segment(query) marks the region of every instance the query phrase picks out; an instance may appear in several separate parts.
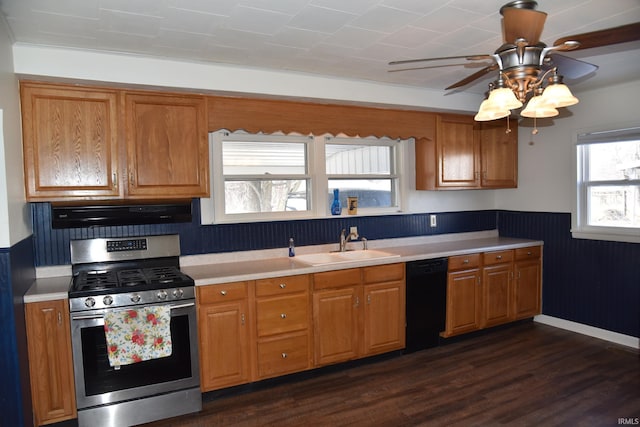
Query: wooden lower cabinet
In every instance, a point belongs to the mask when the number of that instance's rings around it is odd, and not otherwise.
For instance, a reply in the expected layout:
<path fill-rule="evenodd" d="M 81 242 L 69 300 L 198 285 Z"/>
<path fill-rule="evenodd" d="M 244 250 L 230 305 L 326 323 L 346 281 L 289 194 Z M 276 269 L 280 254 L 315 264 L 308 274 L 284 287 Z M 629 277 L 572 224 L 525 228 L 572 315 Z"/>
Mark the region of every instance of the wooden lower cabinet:
<path fill-rule="evenodd" d="M 255 295 L 257 342 L 257 379 L 263 379 L 289 373 L 302 371 L 308 369 L 312 366 L 311 344 L 311 325 L 310 280 L 308 275 L 293 276 L 255 280 Z"/>
<path fill-rule="evenodd" d="M 226 284 L 197 287 L 199 348 L 200 352 L 201 391 L 208 391 L 249 382 L 251 378 L 250 360 L 250 332 L 248 302 L 248 282 L 238 282 Z"/>
<path fill-rule="evenodd" d="M 77 416 L 76 408 L 74 378 L 71 350 L 70 325 L 68 299 L 29 303 L 25 305 L 26 327 L 34 425 L 40 425 L 53 423 L 71 419 Z"/>
<path fill-rule="evenodd" d="M 447 305 L 446 330 L 440 335 L 448 337 L 535 316 L 541 312 L 541 245 L 511 250 L 498 251 L 450 257 L 447 288 Z"/>
<path fill-rule="evenodd" d="M 314 358 L 316 367 L 405 348 L 405 268 L 403 263 L 388 265 L 334 271 L 314 274 L 313 312 L 314 328 Z"/>
<path fill-rule="evenodd" d="M 513 315 L 515 319 L 527 318 L 541 313 L 541 276 L 542 272 L 541 257 L 542 248 L 539 246 L 533 247 L 516 249 L 515 253 L 514 274 L 513 309 Z"/>

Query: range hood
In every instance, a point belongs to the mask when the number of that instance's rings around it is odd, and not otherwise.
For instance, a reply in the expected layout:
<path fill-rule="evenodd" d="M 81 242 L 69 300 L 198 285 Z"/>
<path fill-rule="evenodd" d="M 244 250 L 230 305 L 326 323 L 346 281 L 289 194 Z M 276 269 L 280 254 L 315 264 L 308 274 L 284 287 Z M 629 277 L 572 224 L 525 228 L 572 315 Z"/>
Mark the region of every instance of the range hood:
<path fill-rule="evenodd" d="M 164 203 L 109 204 L 87 205 L 51 205 L 51 214 L 52 228 L 56 229 L 98 226 L 110 226 L 177 223 L 182 222 L 192 222 L 192 207 L 191 200 L 183 200 Z"/>

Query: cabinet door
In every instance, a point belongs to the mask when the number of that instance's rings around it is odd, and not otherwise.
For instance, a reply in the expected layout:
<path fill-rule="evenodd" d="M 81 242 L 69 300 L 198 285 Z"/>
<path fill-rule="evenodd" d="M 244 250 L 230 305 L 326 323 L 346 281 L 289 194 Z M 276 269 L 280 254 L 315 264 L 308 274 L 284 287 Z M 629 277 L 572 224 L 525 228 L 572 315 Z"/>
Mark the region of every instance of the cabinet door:
<path fill-rule="evenodd" d="M 186 198 L 209 196 L 209 162 L 206 117 L 206 101 L 204 97 L 196 96 L 173 96 L 158 94 L 136 93 L 125 92 L 126 137 L 128 170 L 128 195 L 138 197 Z"/>
<path fill-rule="evenodd" d="M 541 310 L 541 264 L 539 260 L 534 260 L 530 261 L 517 261 L 515 264 L 514 274 L 515 278 L 514 283 L 514 315 L 516 319 L 520 319 L 534 316 L 540 314 Z"/>
<path fill-rule="evenodd" d="M 354 359 L 358 356 L 359 341 L 358 337 L 360 329 L 358 320 L 360 311 L 362 287 L 350 287 L 348 288 L 329 289 L 315 292 L 313 296 L 314 344 L 315 365 L 322 365 Z"/>
<path fill-rule="evenodd" d="M 396 282 L 364 286 L 364 356 L 404 348 L 405 344 L 405 289 L 404 282 Z"/>
<path fill-rule="evenodd" d="M 23 83 L 21 87 L 21 93 L 26 197 L 28 201 L 118 198 L 121 194 L 121 187 L 118 183 L 117 95 L 115 91 L 98 89 L 80 88 Z"/>
<path fill-rule="evenodd" d="M 31 389 L 35 424 L 38 425 L 76 418 L 74 378 L 71 351 L 71 343 L 68 304 L 67 299 L 26 304 L 25 308 Z"/>
<path fill-rule="evenodd" d="M 249 335 L 249 330 L 247 318 L 247 300 L 239 300 L 221 304 L 201 305 L 198 310 L 200 348 L 201 390 L 206 391 L 249 382 L 250 378 Z"/>
<path fill-rule="evenodd" d="M 512 263 L 499 264 L 483 267 L 483 279 L 482 279 L 484 291 L 483 318 L 483 327 L 488 327 L 504 323 L 510 321 L 511 303 L 511 289 Z"/>
<path fill-rule="evenodd" d="M 437 119 L 437 126 L 436 139 L 438 166 L 438 175 L 436 181 L 438 187 L 475 188 L 479 186 L 480 181 L 479 164 L 479 150 L 473 117 L 458 115 L 440 115 Z"/>
<path fill-rule="evenodd" d="M 481 302 L 482 294 L 481 275 L 479 269 L 472 269 L 470 270 L 449 272 L 447 286 L 447 303 L 446 326 L 445 336 L 450 336 L 479 329 L 481 322 Z"/>
<path fill-rule="evenodd" d="M 517 120 L 511 120 L 510 123 L 511 132 L 506 132 L 507 127 L 505 121 L 502 120 L 494 122 L 483 122 L 479 124 L 480 144 L 481 174 L 481 186 L 484 188 L 513 188 L 517 187 L 518 139 L 518 133 Z"/>

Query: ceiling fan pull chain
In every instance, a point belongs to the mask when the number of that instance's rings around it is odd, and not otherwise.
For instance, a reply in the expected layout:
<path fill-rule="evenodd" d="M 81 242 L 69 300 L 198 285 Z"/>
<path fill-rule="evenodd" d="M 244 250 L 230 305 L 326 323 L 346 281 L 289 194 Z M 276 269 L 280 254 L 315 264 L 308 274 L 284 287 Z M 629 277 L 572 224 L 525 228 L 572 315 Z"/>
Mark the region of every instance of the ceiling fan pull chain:
<path fill-rule="evenodd" d="M 505 132 L 505 134 L 509 134 L 511 132 L 510 125 L 510 114 L 506 116 L 507 120 L 507 128 Z"/>
<path fill-rule="evenodd" d="M 534 122 L 534 127 L 532 131 L 532 135 L 536 135 L 538 134 L 537 123 L 537 117 L 534 116 L 533 118 Z"/>

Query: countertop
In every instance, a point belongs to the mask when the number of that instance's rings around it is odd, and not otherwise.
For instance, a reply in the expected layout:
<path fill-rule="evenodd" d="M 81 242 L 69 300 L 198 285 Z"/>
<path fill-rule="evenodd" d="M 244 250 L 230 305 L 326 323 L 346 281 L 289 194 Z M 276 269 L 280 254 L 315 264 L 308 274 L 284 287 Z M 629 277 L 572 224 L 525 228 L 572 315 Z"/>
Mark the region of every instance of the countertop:
<path fill-rule="evenodd" d="M 389 258 L 382 258 L 313 266 L 287 256 L 287 249 L 277 249 L 220 254 L 211 254 L 180 257 L 181 270 L 193 278 L 196 286 L 216 284 L 273 277 L 313 273 L 334 270 L 428 259 L 481 252 L 511 249 L 536 245 L 543 245 L 542 241 L 523 239 L 499 237 L 496 231 L 480 232 L 369 241 L 369 249 L 380 250 L 397 256 Z M 67 298 L 71 279 L 70 273 L 52 277 L 38 277 L 23 298 L 26 303 Z M 298 255 L 335 250 L 337 245 L 321 245 L 295 248 Z M 355 249 L 360 249 L 361 242 L 357 241 L 348 244 Z M 67 270 L 63 267 L 52 270 L 59 272 Z"/>

